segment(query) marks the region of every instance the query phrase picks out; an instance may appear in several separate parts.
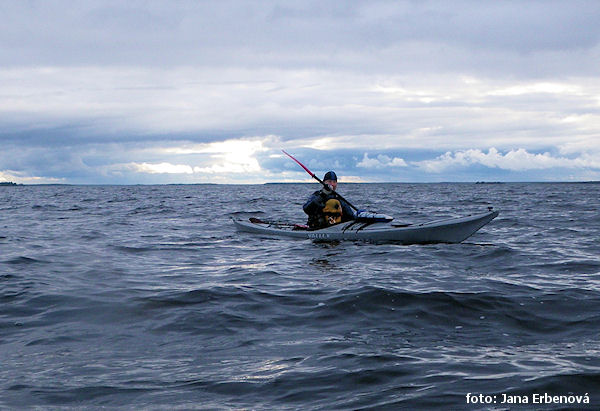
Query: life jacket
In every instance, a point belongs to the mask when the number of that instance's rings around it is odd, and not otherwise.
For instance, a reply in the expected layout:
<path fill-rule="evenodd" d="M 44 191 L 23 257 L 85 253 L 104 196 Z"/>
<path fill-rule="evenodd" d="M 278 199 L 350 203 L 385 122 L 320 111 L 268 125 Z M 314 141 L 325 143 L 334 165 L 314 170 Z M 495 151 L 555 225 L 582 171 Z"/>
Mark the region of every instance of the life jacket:
<path fill-rule="evenodd" d="M 336 199 L 329 199 L 326 203 L 324 208 L 322 210 L 328 225 L 331 225 L 339 223 L 342 221 L 342 209 L 340 201 Z"/>

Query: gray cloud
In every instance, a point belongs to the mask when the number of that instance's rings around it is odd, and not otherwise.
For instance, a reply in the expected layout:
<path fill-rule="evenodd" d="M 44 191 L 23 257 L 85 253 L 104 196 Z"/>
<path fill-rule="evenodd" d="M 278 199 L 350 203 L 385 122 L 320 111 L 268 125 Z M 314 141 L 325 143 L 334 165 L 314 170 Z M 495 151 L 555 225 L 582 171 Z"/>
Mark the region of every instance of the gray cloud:
<path fill-rule="evenodd" d="M 586 73 L 588 66 L 557 58 L 556 53 L 571 52 L 584 62 L 591 63 L 598 54 L 600 4 L 595 1 L 554 2 L 550 1 L 506 2 L 408 2 L 383 1 L 342 3 L 335 1 L 305 1 L 293 4 L 285 1 L 221 1 L 217 2 L 111 1 L 53 2 L 33 1 L 3 3 L 4 24 L 0 31 L 4 46 L 0 61 L 4 65 L 147 65 L 162 66 L 185 65 L 219 65 L 247 67 L 273 66 L 299 68 L 329 67 L 372 72 L 396 70 L 465 70 L 488 73 L 496 70 L 510 73 L 526 71 L 525 65 L 535 64 L 543 73 L 550 62 L 553 69 L 573 73 Z M 524 65 L 503 64 L 507 57 Z"/>

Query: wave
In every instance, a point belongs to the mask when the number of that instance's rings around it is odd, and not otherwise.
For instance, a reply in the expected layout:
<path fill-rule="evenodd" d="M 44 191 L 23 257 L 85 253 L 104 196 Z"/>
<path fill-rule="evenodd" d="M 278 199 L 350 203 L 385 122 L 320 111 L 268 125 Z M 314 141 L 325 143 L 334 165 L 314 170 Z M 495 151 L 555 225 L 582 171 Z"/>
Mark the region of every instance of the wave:
<path fill-rule="evenodd" d="M 2 263 L 6 264 L 15 265 L 19 265 L 40 264 L 45 264 L 50 262 L 44 260 L 28 257 L 23 256 L 19 256 L 8 260 L 3 261 Z"/>
<path fill-rule="evenodd" d="M 469 335 L 478 340 L 489 338 L 501 340 L 508 334 L 520 335 L 527 341 L 539 338 L 569 338 L 589 334 L 589 329 L 600 321 L 600 296 L 597 292 L 575 289 L 535 295 L 517 295 L 510 297 L 489 292 L 473 293 L 443 292 L 411 292 L 369 287 L 331 292 L 304 289 L 287 292 L 267 292 L 247 287 L 232 286 L 209 288 L 165 294 L 143 298 L 137 301 L 148 309 L 174 309 L 169 321 L 162 324 L 164 331 L 172 326 L 181 329 L 189 324 L 193 330 L 200 318 L 207 318 L 232 332 L 243 332 L 248 328 L 272 329 L 278 327 L 299 327 L 306 330 L 315 329 L 335 329 L 341 324 L 353 323 L 359 326 L 377 325 L 412 332 L 420 330 L 425 333 L 444 335 L 454 334 L 459 330 L 462 335 Z"/>

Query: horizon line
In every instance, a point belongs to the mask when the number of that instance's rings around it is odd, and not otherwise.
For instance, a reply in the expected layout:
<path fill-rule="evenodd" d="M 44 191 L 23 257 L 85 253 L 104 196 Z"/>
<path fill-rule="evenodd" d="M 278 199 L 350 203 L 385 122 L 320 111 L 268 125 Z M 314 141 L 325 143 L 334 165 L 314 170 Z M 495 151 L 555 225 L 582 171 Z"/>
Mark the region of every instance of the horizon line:
<path fill-rule="evenodd" d="M 314 185 L 318 182 L 276 182 L 254 183 L 122 183 L 124 184 L 116 183 L 16 183 L 8 182 L 0 182 L 0 186 L 12 187 L 19 186 L 176 186 L 187 185 L 191 186 L 212 185 L 232 185 L 289 185 L 293 184 Z M 533 180 L 521 181 L 482 181 L 437 181 L 415 182 L 388 181 L 376 182 L 339 182 L 339 184 L 421 184 L 487 184 L 491 185 L 496 184 L 600 184 L 600 180 L 582 180 L 566 181 L 562 180 L 550 181 L 537 181 Z"/>

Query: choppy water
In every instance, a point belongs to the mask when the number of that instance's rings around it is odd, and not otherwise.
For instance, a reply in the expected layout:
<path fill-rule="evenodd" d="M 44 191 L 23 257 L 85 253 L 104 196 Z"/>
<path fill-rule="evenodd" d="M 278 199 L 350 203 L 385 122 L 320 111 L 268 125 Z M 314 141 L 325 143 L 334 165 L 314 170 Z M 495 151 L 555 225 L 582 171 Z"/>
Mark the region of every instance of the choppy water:
<path fill-rule="evenodd" d="M 600 184 L 424 184 L 346 185 L 339 190 L 356 205 L 396 216 L 397 221 L 413 222 L 478 212 L 492 206 L 502 211 L 499 217 L 462 244 L 414 246 L 346 242 L 332 243 L 259 237 L 235 231 L 229 218 L 251 216 L 304 222 L 301 205 L 315 185 L 201 186 L 38 186 L 0 187 L 0 408 L 97 407 L 164 409 L 503 409 L 502 393 L 532 400 L 534 393 L 557 395 L 589 395 L 590 407 L 600 409 Z M 497 405 L 466 404 L 466 393 L 496 396 Z M 562 407 L 558 405 L 537 405 L 536 409 Z"/>

